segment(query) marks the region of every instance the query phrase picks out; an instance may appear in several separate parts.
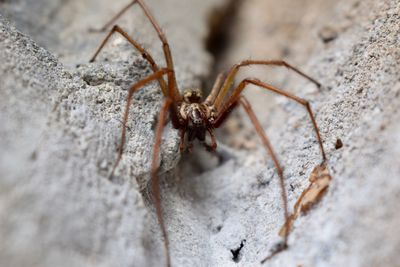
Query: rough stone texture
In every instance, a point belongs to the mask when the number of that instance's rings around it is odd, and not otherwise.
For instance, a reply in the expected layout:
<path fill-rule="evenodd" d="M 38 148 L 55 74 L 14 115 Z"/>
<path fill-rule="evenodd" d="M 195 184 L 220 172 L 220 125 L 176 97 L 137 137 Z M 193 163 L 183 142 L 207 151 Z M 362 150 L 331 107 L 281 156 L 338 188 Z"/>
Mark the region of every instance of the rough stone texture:
<path fill-rule="evenodd" d="M 0 13 L 37 42 L 39 46 L 0 17 L 0 241 L 0 266 L 158 266 L 165 262 L 159 230 L 148 195 L 139 193 L 147 186 L 153 130 L 161 97 L 156 85 L 150 85 L 138 93 L 132 106 L 128 143 L 116 178 L 111 182 L 105 179 L 115 158 L 121 127 L 120 120 L 128 86 L 150 72 L 148 66 L 119 38 L 115 38 L 96 63 L 86 64 L 104 34 L 88 33 L 88 28 L 100 26 L 124 4 L 106 7 L 107 1 L 33 1 L 0 3 Z M 242 72 L 242 76 L 256 76 L 310 100 L 326 146 L 333 181 L 326 196 L 305 216 L 300 217 L 289 240 L 290 248 L 269 261 L 266 266 L 399 266 L 400 237 L 395 233 L 400 222 L 397 205 L 400 199 L 400 115 L 398 111 L 400 107 L 400 7 L 397 0 L 337 1 L 309 0 L 293 1 L 251 0 L 243 3 L 232 26 L 231 42 L 225 53 L 217 58 L 223 65 L 242 58 L 284 58 L 303 69 L 325 85 L 320 93 L 310 84 L 282 70 L 265 73 L 264 69 L 250 68 Z M 161 167 L 163 206 L 174 266 L 256 266 L 278 240 L 277 233 L 283 222 L 282 205 L 274 166 L 258 143 L 245 114 L 239 110 L 221 132 L 219 148 L 223 161 L 197 147 L 192 155 L 184 155 L 178 164 L 178 136 L 174 130 L 167 129 L 163 143 Z M 302 107 L 284 98 L 273 98 L 252 87 L 247 92 L 284 166 L 291 207 L 308 182 L 308 175 L 321 158 L 309 120 Z M 207 17 L 214 8 L 227 2 L 204 1 L 193 3 L 170 0 L 160 2 L 148 1 L 152 11 L 163 26 L 170 42 L 181 87 L 201 85 L 200 78 L 208 77 L 212 58 L 204 49 L 204 39 L 207 33 Z M 133 11 L 120 22 L 162 61 L 162 53 L 156 36 L 139 11 Z M 230 252 L 242 244 L 237 263 Z M 338 137 L 345 144 L 338 151 L 334 147 Z"/>
<path fill-rule="evenodd" d="M 0 266 L 155 266 L 165 262 L 158 227 L 153 213 L 148 213 L 152 206 L 146 208 L 139 190 L 146 187 L 154 127 L 162 95 L 156 85 L 150 85 L 136 95 L 131 111 L 129 138 L 121 166 L 114 183 L 106 180 L 116 156 L 116 148 L 120 135 L 122 110 L 126 101 L 126 89 L 134 82 L 150 73 L 149 66 L 118 37 L 99 58 L 99 63 L 86 64 L 106 33 L 88 33 L 90 28 L 106 22 L 121 6 L 107 10 L 107 3 L 72 1 L 63 6 L 55 6 L 53 1 L 34 1 L 17 4 L 5 3 L 1 10 L 23 30 L 30 33 L 34 39 L 58 56 L 59 60 L 1 19 L 0 45 L 1 79 L 1 158 L 0 162 L 1 192 L 1 243 Z M 198 77 L 206 73 L 210 56 L 200 48 L 207 32 L 206 23 L 207 10 L 216 5 L 205 2 L 196 7 L 181 4 L 180 10 L 196 8 L 197 14 L 192 16 L 194 31 L 189 27 L 178 31 L 167 30 L 176 28 L 178 21 L 164 28 L 169 36 L 179 36 L 171 39 L 171 45 L 178 46 L 190 33 L 192 46 L 181 50 L 186 57 L 176 56 L 176 64 L 184 68 L 184 72 L 176 68 L 181 86 L 199 83 Z M 167 130 L 163 147 L 162 171 L 174 167 L 179 157 L 177 151 L 178 140 L 176 131 Z M 156 34 L 148 29 L 153 35 L 138 32 L 150 49 L 161 46 Z M 132 25 L 139 24 L 139 30 L 145 24 L 143 16 L 129 17 Z M 169 5 L 154 13 L 159 17 L 162 10 L 173 9 L 177 3 L 170 0 Z M 161 49 L 154 54 L 162 63 Z M 103 10 L 103 16 L 95 17 L 96 10 Z M 191 60 L 198 63 L 191 69 Z M 135 179 L 141 180 L 139 187 Z M 75 64 L 84 64 L 76 68 Z M 80 16 L 85 19 L 77 21 Z M 52 38 L 47 42 L 49 34 Z"/>

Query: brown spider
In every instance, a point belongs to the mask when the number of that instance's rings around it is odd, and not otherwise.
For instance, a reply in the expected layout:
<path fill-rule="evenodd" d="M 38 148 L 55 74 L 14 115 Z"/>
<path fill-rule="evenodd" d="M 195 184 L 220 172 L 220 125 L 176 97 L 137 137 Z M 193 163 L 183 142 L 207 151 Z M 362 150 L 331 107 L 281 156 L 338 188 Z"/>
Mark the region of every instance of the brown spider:
<path fill-rule="evenodd" d="M 319 144 L 322 156 L 322 162 L 326 161 L 324 149 L 316 122 L 310 106 L 309 102 L 290 93 L 255 79 L 245 79 L 229 94 L 235 76 L 241 67 L 252 65 L 262 65 L 283 66 L 297 73 L 320 87 L 320 83 L 313 79 L 296 68 L 281 60 L 246 60 L 234 65 L 227 74 L 219 74 L 209 95 L 204 100 L 199 89 L 190 89 L 181 94 L 177 86 L 171 52 L 166 38 L 159 25 L 149 11 L 143 0 L 133 0 L 106 24 L 100 31 L 104 31 L 132 6 L 137 3 L 142 9 L 156 31 L 161 41 L 167 67 L 160 69 L 150 54 L 127 34 L 121 27 L 115 24 L 90 61 L 93 62 L 111 36 L 116 32 L 120 34 L 136 48 L 146 60 L 150 63 L 153 73 L 131 86 L 128 92 L 127 101 L 122 123 L 126 126 L 133 93 L 152 81 L 157 80 L 165 98 L 160 112 L 156 129 L 151 168 L 151 178 L 153 195 L 158 221 L 163 235 L 167 261 L 167 266 L 171 265 L 168 236 L 166 231 L 162 214 L 160 191 L 157 174 L 160 143 L 168 112 L 174 128 L 180 131 L 180 147 L 181 153 L 185 148 L 185 134 L 189 149 L 196 138 L 210 151 L 215 151 L 217 147 L 216 140 L 213 131 L 223 123 L 234 108 L 240 105 L 244 108 L 262 141 L 265 148 L 270 155 L 275 165 L 279 177 L 284 211 L 285 222 L 289 221 L 286 193 L 282 168 L 269 141 L 250 104 L 241 93 L 249 83 L 264 89 L 269 90 L 293 100 L 299 103 L 305 107 L 311 119 Z M 122 131 L 117 158 L 111 172 L 112 177 L 121 159 L 126 135 L 126 127 L 122 127 Z M 272 256 L 287 247 L 288 231 L 285 232 L 283 244 L 273 251 Z M 211 145 L 205 142 L 207 133 L 211 136 Z M 165 75 L 168 81 L 163 80 Z M 271 257 L 265 258 L 262 262 Z"/>

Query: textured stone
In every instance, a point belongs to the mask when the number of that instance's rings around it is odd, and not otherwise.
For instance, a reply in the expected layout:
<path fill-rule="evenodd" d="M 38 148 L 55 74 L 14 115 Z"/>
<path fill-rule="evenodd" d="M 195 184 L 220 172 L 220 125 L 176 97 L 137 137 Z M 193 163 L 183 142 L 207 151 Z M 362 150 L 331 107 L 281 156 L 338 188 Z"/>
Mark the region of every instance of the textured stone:
<path fill-rule="evenodd" d="M 107 6 L 108 1 L 30 1 L 15 3 L 7 1 L 0 6 L 0 29 L 0 241 L 0 266 L 161 266 L 165 260 L 159 228 L 147 190 L 153 132 L 162 96 L 156 84 L 151 84 L 136 94 L 131 109 L 126 149 L 115 179 L 108 181 L 107 176 L 115 159 L 127 89 L 133 83 L 150 73 L 149 66 L 121 38 L 115 37 L 95 63 L 86 63 L 106 33 L 91 33 L 88 28 L 100 28 L 124 3 Z M 400 65 L 400 7 L 397 0 L 373 1 L 332 1 L 312 0 L 292 1 L 245 1 L 236 12 L 230 42 L 224 54 L 217 57 L 220 67 L 243 58 L 285 58 L 324 84 L 321 90 L 282 69 L 266 72 L 260 68 L 247 68 L 240 77 L 254 76 L 291 91 L 311 102 L 327 152 L 329 166 L 333 179 L 326 196 L 307 214 L 298 218 L 289 240 L 289 248 L 264 265 L 271 266 L 397 266 L 400 241 L 396 231 L 400 221 L 397 204 L 400 199 L 400 137 L 400 83 L 398 70 Z M 257 266 L 279 239 L 278 232 L 284 221 L 279 186 L 274 166 L 259 143 L 244 112 L 239 109 L 219 134 L 219 158 L 196 146 L 192 155 L 178 154 L 179 134 L 168 126 L 163 139 L 160 173 L 165 221 L 170 239 L 173 266 Z M 246 91 L 284 166 L 290 209 L 308 182 L 308 175 L 320 161 L 320 155 L 308 116 L 301 106 L 281 97 L 275 98 L 253 87 Z M 212 67 L 210 55 L 203 46 L 208 31 L 207 20 L 213 9 L 225 5 L 226 1 L 204 1 L 188 2 L 170 1 L 149 1 L 149 6 L 166 32 L 175 61 L 178 81 L 181 88 L 201 85 L 201 79 L 209 77 Z M 137 9 L 118 23 L 151 51 L 158 62 L 163 62 L 161 47 L 156 35 Z M 326 29 L 333 29 L 336 36 L 327 43 L 320 35 Z M 334 149 L 338 138 L 344 147 Z M 238 250 L 238 257 L 233 259 L 232 251 Z"/>

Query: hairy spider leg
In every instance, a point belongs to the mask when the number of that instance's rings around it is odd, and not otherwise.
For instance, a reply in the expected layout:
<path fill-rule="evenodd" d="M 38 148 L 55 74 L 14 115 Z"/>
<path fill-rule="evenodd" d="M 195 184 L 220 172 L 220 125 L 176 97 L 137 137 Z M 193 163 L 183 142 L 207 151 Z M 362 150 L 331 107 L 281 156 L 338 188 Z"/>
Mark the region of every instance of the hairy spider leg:
<path fill-rule="evenodd" d="M 206 104 L 210 106 L 213 104 L 217 96 L 219 91 L 221 88 L 224 77 L 225 76 L 224 73 L 219 73 L 215 81 L 211 91 L 204 102 Z"/>
<path fill-rule="evenodd" d="M 169 267 L 171 266 L 171 262 L 169 245 L 169 241 L 166 229 L 162 212 L 161 204 L 161 200 L 160 187 L 158 178 L 157 174 L 159 157 L 159 152 L 161 143 L 161 139 L 164 128 L 167 115 L 169 108 L 172 103 L 172 98 L 165 98 L 164 102 L 160 111 L 157 125 L 156 130 L 155 140 L 153 149 L 151 169 L 151 175 L 152 189 L 153 195 L 156 211 L 157 217 L 162 233 L 164 240 L 164 245 L 166 253 L 167 262 L 167 266 Z"/>
<path fill-rule="evenodd" d="M 157 175 L 158 164 L 158 158 L 161 140 L 162 132 L 164 128 L 166 115 L 170 106 L 172 102 L 171 98 L 167 97 L 164 102 L 159 115 L 159 119 L 157 125 L 155 139 L 155 143 L 153 149 L 153 153 L 151 169 L 151 174 L 152 188 L 157 217 L 161 230 L 164 240 L 164 246 L 166 251 L 167 261 L 167 266 L 171 266 L 168 236 L 166 230 L 162 214 L 160 192 L 159 183 Z M 171 72 L 168 68 L 163 68 L 136 83 L 129 89 L 126 106 L 123 119 L 123 124 L 121 137 L 120 144 L 118 150 L 118 154 L 117 159 L 110 174 L 109 179 L 113 176 L 122 156 L 124 144 L 125 144 L 126 131 L 126 127 L 123 127 L 126 125 L 129 115 L 129 110 L 133 93 L 135 92 L 146 84 L 155 80 L 162 76 Z"/>
<path fill-rule="evenodd" d="M 207 151 L 211 152 L 215 152 L 217 147 L 217 143 L 216 138 L 212 130 L 213 126 L 212 128 L 207 128 L 207 132 L 209 133 L 211 140 L 211 144 L 207 144 L 206 140 L 202 142 L 202 144 L 206 149 Z M 187 148 L 190 152 L 193 146 L 193 143 L 189 143 L 186 148 L 185 146 L 185 142 L 186 128 L 182 129 L 180 129 L 180 143 L 179 148 L 181 153 L 182 153 L 186 150 L 184 149 Z"/>
<path fill-rule="evenodd" d="M 286 223 L 289 216 L 287 198 L 286 190 L 283 173 L 283 168 L 282 168 L 269 140 L 265 132 L 257 118 L 250 104 L 247 99 L 243 96 L 239 95 L 231 105 L 220 112 L 218 118 L 213 126 L 217 128 L 227 119 L 232 110 L 236 108 L 240 103 L 248 115 L 254 127 L 262 142 L 264 147 L 267 151 L 271 157 L 273 161 L 278 174 L 281 191 L 281 196 L 283 204 L 284 210 L 284 218 Z M 284 243 L 279 248 L 274 250 L 268 257 L 261 262 L 262 264 L 268 259 L 287 248 L 288 233 L 284 235 Z"/>
<path fill-rule="evenodd" d="M 282 200 L 284 204 L 284 216 L 285 222 L 288 222 L 288 214 L 287 197 L 284 184 L 283 170 L 279 163 L 279 162 L 264 131 L 256 117 L 249 103 L 241 94 L 244 89 L 249 83 L 271 91 L 289 98 L 303 105 L 306 109 L 310 117 L 317 136 L 322 156 L 322 162 L 326 161 L 325 153 L 319 131 L 316 121 L 311 109 L 309 102 L 292 94 L 255 79 L 245 79 L 235 88 L 232 94 L 220 111 L 214 124 L 215 129 L 219 127 L 227 117 L 232 110 L 236 107 L 239 102 L 242 105 L 249 116 L 258 134 L 262 140 L 265 147 L 271 156 L 277 169 L 282 193 Z M 279 252 L 287 248 L 288 232 L 286 232 L 284 238 L 284 244 L 273 252 L 260 263 L 263 263 Z"/>
<path fill-rule="evenodd" d="M 255 79 L 244 79 L 234 90 L 230 97 L 219 112 L 220 115 L 218 117 L 223 117 L 224 113 L 232 109 L 231 106 L 235 104 L 239 97 L 241 93 L 248 84 L 252 84 L 276 93 L 286 97 L 299 103 L 305 107 L 310 117 L 316 134 L 320 149 L 322 157 L 322 162 L 326 162 L 326 156 L 319 130 L 309 102 L 306 100 L 296 96 L 293 94 L 277 88 L 271 85 L 267 84 Z M 216 119 L 216 124 L 221 124 L 221 122 L 218 122 L 219 118 Z"/>
<path fill-rule="evenodd" d="M 125 144 L 126 130 L 125 124 L 126 125 L 127 124 L 132 97 L 134 92 L 135 92 L 142 87 L 148 83 L 152 81 L 156 80 L 164 75 L 169 73 L 171 71 L 167 68 L 163 68 L 141 80 L 133 85 L 131 87 L 128 92 L 127 101 L 123 117 L 123 125 L 122 129 L 121 138 L 118 150 L 118 155 L 111 172 L 109 176 L 110 180 L 111 179 L 119 163 L 122 156 L 124 144 Z"/>
<path fill-rule="evenodd" d="M 281 166 L 269 140 L 264 130 L 256 116 L 249 102 L 244 96 L 240 96 L 238 101 L 242 106 L 248 115 L 252 123 L 255 128 L 257 133 L 261 139 L 264 147 L 270 155 L 275 165 L 278 174 L 281 190 L 281 194 L 284 210 L 285 223 L 289 217 L 288 209 L 287 196 L 284 178 L 283 174 L 283 170 Z M 288 234 L 284 234 L 284 243 L 279 250 L 275 250 L 270 257 L 274 255 L 287 248 Z"/>
<path fill-rule="evenodd" d="M 179 147 L 181 154 L 185 149 L 185 139 L 186 129 L 180 129 L 180 143 Z"/>
<path fill-rule="evenodd" d="M 176 79 L 174 71 L 174 68 L 172 56 L 169 46 L 168 42 L 163 32 L 155 19 L 151 14 L 146 5 L 145 5 L 143 0 L 134 0 L 128 4 L 107 23 L 100 29 L 105 30 L 110 26 L 121 16 L 132 6 L 137 3 L 141 8 L 146 16 L 149 20 L 156 31 L 160 40 L 161 40 L 164 54 L 168 70 L 169 68 L 172 72 L 168 77 L 168 84 L 169 92 L 168 96 L 172 98 L 173 102 L 172 105 L 175 106 L 175 103 L 182 100 L 182 98 L 177 87 Z"/>
<path fill-rule="evenodd" d="M 266 66 L 270 65 L 275 66 L 283 66 L 293 71 L 315 84 L 319 89 L 322 85 L 317 81 L 304 73 L 295 67 L 282 60 L 245 60 L 241 62 L 234 65 L 230 70 L 225 80 L 223 85 L 216 98 L 214 103 L 213 103 L 216 109 L 219 110 L 232 84 L 233 84 L 234 78 L 241 67 L 255 65 L 262 65 Z"/>
<path fill-rule="evenodd" d="M 102 42 L 89 62 L 94 62 L 96 58 L 100 52 L 104 47 L 114 33 L 118 33 L 122 35 L 128 42 L 140 52 L 143 58 L 149 62 L 153 71 L 153 72 L 157 72 L 159 69 L 158 65 L 155 62 L 151 55 L 140 45 L 125 32 L 122 28 L 117 25 L 115 25 Z M 163 77 L 159 77 L 158 80 L 164 96 L 168 96 L 168 90 L 167 85 L 164 80 Z"/>
<path fill-rule="evenodd" d="M 211 143 L 210 145 L 205 142 L 207 141 L 204 141 L 203 145 L 205 146 L 206 150 L 211 151 L 209 152 L 213 152 L 215 151 L 217 147 L 217 143 L 216 138 L 213 132 L 210 128 L 207 128 L 207 132 L 209 133 L 211 139 Z"/>

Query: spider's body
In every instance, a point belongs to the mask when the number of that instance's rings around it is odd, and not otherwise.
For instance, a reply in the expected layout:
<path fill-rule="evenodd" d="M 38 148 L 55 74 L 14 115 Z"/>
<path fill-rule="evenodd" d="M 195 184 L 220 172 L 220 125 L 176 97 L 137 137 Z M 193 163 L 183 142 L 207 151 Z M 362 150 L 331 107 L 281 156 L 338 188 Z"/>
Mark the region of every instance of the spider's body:
<path fill-rule="evenodd" d="M 182 103 L 178 106 L 179 112 L 178 111 L 179 124 L 180 124 L 177 128 L 181 129 L 181 135 L 183 136 L 181 142 L 181 150 L 184 149 L 184 136 L 187 132 L 187 139 L 189 143 L 189 147 L 191 147 L 191 142 L 196 139 L 205 144 L 206 134 L 208 131 L 213 138 L 212 132 L 214 127 L 215 115 L 213 108 L 204 101 L 200 90 L 196 89 L 191 89 L 187 90 L 183 93 L 183 99 Z M 217 144 L 213 141 L 212 149 L 215 150 Z"/>
<path fill-rule="evenodd" d="M 209 151 L 214 151 L 217 146 L 213 131 L 222 125 L 232 110 L 238 106 L 242 106 L 253 124 L 259 137 L 260 137 L 264 147 L 271 157 L 275 165 L 280 182 L 285 221 L 288 222 L 287 198 L 284 183 L 283 170 L 261 124 L 258 120 L 250 104 L 241 94 L 248 84 L 252 84 L 262 89 L 270 91 L 286 97 L 304 106 L 311 118 L 320 148 L 323 162 L 326 158 L 322 142 L 316 122 L 310 106 L 309 102 L 286 91 L 280 89 L 256 79 L 244 79 L 231 91 L 234 79 L 240 68 L 253 65 L 268 66 L 284 66 L 319 86 L 321 85 L 309 76 L 282 60 L 246 60 L 234 65 L 226 75 L 219 74 L 210 93 L 204 100 L 200 90 L 196 89 L 187 90 L 181 95 L 177 86 L 172 57 L 167 39 L 156 21 L 142 0 L 132 0 L 132 2 L 123 9 L 108 23 L 102 29 L 106 29 L 130 7 L 137 3 L 142 9 L 156 31 L 161 42 L 167 67 L 160 69 L 150 54 L 121 28 L 115 24 L 90 61 L 94 61 L 96 57 L 110 38 L 112 34 L 116 32 L 120 34 L 135 47 L 135 48 L 151 66 L 153 73 L 131 86 L 128 92 L 127 102 L 123 118 L 123 125 L 127 125 L 129 110 L 133 94 L 147 84 L 157 80 L 165 98 L 160 113 L 156 129 L 151 170 L 152 185 L 155 208 L 162 233 L 167 257 L 167 266 L 171 265 L 168 236 L 166 231 L 162 214 L 160 190 L 157 173 L 159 161 L 159 151 L 163 131 L 168 111 L 174 128 L 179 130 L 181 135 L 180 150 L 185 150 L 185 135 L 187 135 L 188 148 L 190 149 L 193 141 L 197 138 Z M 121 159 L 126 135 L 126 127 L 122 127 L 120 143 L 118 151 L 118 155 L 110 175 L 111 178 Z M 287 248 L 288 231 L 285 231 L 284 244 L 275 253 Z M 206 143 L 207 133 L 211 139 L 211 145 Z"/>

